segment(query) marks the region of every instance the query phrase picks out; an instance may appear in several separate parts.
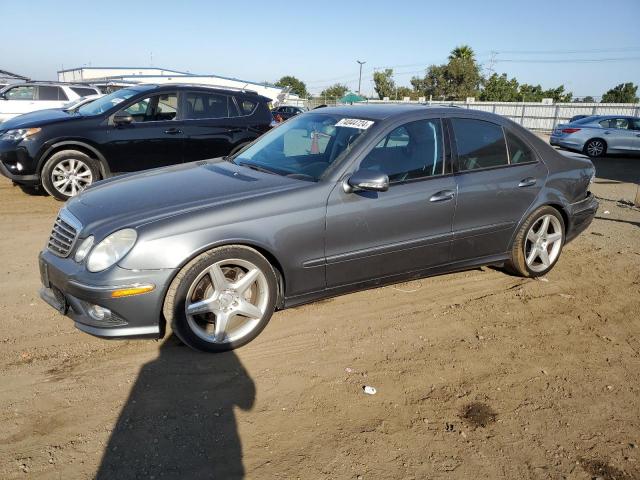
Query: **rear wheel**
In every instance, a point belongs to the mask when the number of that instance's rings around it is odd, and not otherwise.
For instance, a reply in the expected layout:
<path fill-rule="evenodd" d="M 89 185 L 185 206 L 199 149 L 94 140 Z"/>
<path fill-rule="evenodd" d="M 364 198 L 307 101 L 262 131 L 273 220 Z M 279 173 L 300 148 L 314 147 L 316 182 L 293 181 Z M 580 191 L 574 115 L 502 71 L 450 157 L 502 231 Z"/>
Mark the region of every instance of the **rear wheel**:
<path fill-rule="evenodd" d="M 607 146 L 604 140 L 598 139 L 590 139 L 585 145 L 584 149 L 584 153 L 590 157 L 599 157 L 603 156 L 606 152 Z"/>
<path fill-rule="evenodd" d="M 559 258 L 564 244 L 565 234 L 565 227 L 563 219 L 559 212 L 554 207 L 545 206 L 538 209 L 526 220 L 517 233 L 512 249 L 511 258 L 507 265 L 512 272 L 525 277 L 536 277 L 544 275 L 551 270 Z"/>
<path fill-rule="evenodd" d="M 228 246 L 216 248 L 203 254 L 186 265 L 173 281 L 166 296 L 163 312 L 166 320 L 171 323 L 172 329 L 183 342 L 193 348 L 207 352 L 218 352 L 234 349 L 247 343 L 256 337 L 264 328 L 270 319 L 275 308 L 277 295 L 277 283 L 275 271 L 268 261 L 258 252 L 250 248 L 242 246 Z"/>
<path fill-rule="evenodd" d="M 65 150 L 56 153 L 47 160 L 42 170 L 41 179 L 43 187 L 50 195 L 59 200 L 65 201 L 81 192 L 91 184 L 99 179 L 99 170 L 95 161 L 84 153 L 76 150 Z"/>

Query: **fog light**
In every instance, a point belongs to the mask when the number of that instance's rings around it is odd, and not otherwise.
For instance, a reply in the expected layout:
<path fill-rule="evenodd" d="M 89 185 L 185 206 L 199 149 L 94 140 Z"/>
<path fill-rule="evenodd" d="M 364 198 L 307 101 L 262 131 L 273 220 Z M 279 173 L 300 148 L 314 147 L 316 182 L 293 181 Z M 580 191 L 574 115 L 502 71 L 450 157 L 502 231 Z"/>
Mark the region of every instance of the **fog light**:
<path fill-rule="evenodd" d="M 22 171 L 23 169 L 23 168 L 22 164 L 18 162 L 17 164 L 16 162 L 16 167 L 18 171 Z"/>
<path fill-rule="evenodd" d="M 89 316 L 93 319 L 97 321 L 102 321 L 111 319 L 111 311 L 104 307 L 97 305 L 90 305 L 87 312 Z"/>

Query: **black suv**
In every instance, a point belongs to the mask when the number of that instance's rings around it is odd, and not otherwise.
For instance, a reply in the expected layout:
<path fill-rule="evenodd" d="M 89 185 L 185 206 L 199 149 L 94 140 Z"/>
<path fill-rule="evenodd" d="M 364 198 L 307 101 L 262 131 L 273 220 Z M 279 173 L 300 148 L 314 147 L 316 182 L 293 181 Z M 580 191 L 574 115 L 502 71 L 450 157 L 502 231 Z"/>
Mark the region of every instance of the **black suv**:
<path fill-rule="evenodd" d="M 236 152 L 268 130 L 273 120 L 267 104 L 272 100 L 249 91 L 224 89 L 195 85 L 175 85 L 138 85 L 119 90 L 72 111 L 58 110 L 39 111 L 19 116 L 0 124 L 0 171 L 15 183 L 26 186 L 42 186 L 51 195 L 60 200 L 65 200 L 75 195 L 97 180 L 118 174 L 198 160 L 225 156 Z"/>

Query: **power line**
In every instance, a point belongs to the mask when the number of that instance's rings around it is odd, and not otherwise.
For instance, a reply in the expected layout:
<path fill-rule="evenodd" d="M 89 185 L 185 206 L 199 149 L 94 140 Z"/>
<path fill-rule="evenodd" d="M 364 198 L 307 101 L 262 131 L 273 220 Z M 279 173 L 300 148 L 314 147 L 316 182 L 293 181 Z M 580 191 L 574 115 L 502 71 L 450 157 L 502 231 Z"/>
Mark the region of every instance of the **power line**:
<path fill-rule="evenodd" d="M 496 63 L 506 63 L 504 62 L 513 63 L 590 63 L 611 62 L 634 61 L 640 60 L 640 57 L 618 57 L 616 58 L 604 58 L 586 59 L 588 58 L 568 59 L 497 59 Z"/>

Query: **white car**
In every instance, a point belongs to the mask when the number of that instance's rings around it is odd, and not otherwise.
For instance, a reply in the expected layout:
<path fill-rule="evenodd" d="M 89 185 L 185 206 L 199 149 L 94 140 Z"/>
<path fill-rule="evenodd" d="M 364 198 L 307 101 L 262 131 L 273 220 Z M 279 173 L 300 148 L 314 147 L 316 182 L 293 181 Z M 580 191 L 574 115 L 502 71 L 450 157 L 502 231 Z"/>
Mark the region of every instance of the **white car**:
<path fill-rule="evenodd" d="M 91 95 L 96 95 L 101 93 L 97 87 L 82 85 L 66 84 L 50 82 L 30 82 L 10 85 L 0 91 L 0 123 L 16 116 L 35 111 L 54 108 L 62 108 L 71 101 Z"/>

